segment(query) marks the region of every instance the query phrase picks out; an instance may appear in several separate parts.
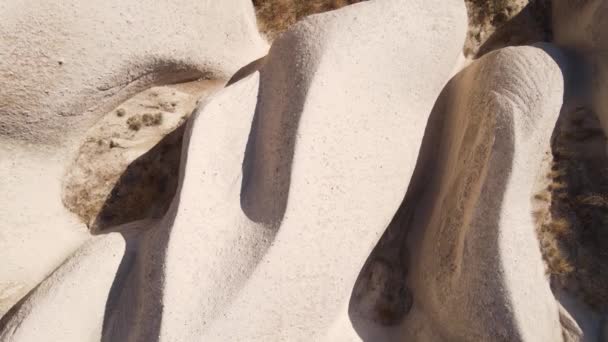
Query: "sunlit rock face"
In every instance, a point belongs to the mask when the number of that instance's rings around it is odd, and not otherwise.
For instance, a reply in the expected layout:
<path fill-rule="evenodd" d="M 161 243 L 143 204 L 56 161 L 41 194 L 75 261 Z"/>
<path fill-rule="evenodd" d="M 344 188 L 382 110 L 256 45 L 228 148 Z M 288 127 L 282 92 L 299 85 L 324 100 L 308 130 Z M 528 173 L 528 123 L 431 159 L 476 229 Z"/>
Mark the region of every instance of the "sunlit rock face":
<path fill-rule="evenodd" d="M 602 336 L 603 311 L 593 308 L 565 280 L 578 267 L 568 249 L 581 226 L 557 233 L 560 210 L 572 194 L 556 184 L 566 152 L 559 148 L 573 125 L 569 114 L 582 106 L 602 113 L 601 35 L 578 27 L 584 18 L 592 28 L 601 26 L 601 2 L 556 4 L 551 10 L 545 1 L 390 0 L 315 2 L 278 1 L 274 15 L 269 2 L 237 0 L 158 3 L 145 0 L 122 1 L 58 1 L 6 2 L 0 5 L 0 82 L 6 85 L 0 96 L 0 260 L 0 341 L 581 341 Z M 255 21 L 259 19 L 290 21 L 269 33 L 272 23 Z M 577 146 L 591 157 L 587 142 Z M 603 136 L 601 115 L 595 129 Z M 334 10 L 300 19 L 304 14 Z"/>
<path fill-rule="evenodd" d="M 0 269 L 0 312 L 4 313 L 52 272 L 90 236 L 87 225 L 94 221 L 106 200 L 112 199 L 111 192 L 131 161 L 139 159 L 164 136 L 176 128 L 182 117 L 191 113 L 199 96 L 184 86 L 161 96 L 175 97 L 176 108 L 145 108 L 145 105 L 163 105 L 158 101 L 140 102 L 135 95 L 151 87 L 199 80 L 220 85 L 244 64 L 265 54 L 268 46 L 257 32 L 253 9 L 249 1 L 229 1 L 218 4 L 213 1 L 191 3 L 183 1 L 160 4 L 154 1 L 3 1 L 0 5 L 0 83 L 3 89 L 0 95 L 0 187 L 2 194 L 0 233 L 0 256 L 5 266 Z M 140 218 L 165 207 L 149 196 L 156 195 L 172 197 L 169 190 L 176 187 L 173 181 L 166 181 L 166 190 L 158 186 L 167 170 L 178 170 L 177 165 L 161 167 L 165 160 L 175 160 L 178 153 L 163 153 L 167 157 L 133 173 L 147 177 L 149 190 L 139 189 L 142 199 L 125 201 L 131 206 L 115 217 Z M 156 116 L 162 110 L 164 117 L 136 131 L 129 129 L 127 121 L 135 114 Z M 128 100 L 135 106 L 144 105 L 119 118 L 113 110 Z M 109 221 L 119 223 L 127 221 L 119 219 Z M 134 184 L 142 185 L 141 176 Z"/>

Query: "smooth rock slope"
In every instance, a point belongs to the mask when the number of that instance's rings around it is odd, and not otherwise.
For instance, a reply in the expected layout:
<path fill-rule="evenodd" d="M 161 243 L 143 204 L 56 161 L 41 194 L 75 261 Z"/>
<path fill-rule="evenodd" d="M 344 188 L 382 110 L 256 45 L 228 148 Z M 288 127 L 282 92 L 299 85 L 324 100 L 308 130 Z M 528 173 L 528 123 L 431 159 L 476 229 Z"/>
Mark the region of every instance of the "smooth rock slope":
<path fill-rule="evenodd" d="M 103 115 L 134 94 L 151 86 L 201 78 L 227 79 L 241 66 L 265 54 L 267 46 L 257 31 L 252 5 L 247 0 L 209 1 L 176 1 L 161 3 L 154 1 L 4 1 L 0 2 L 0 85 L 0 191 L 3 195 L 0 211 L 0 256 L 4 266 L 0 270 L 0 314 L 4 312 L 42 280 L 89 236 L 85 225 L 62 205 L 62 180 L 89 128 Z"/>
<path fill-rule="evenodd" d="M 276 38 L 265 56 L 267 46 L 255 27 L 252 4 L 244 0 L 157 3 L 147 0 L 98 2 L 53 0 L 0 4 L 0 11 L 11 16 L 0 24 L 0 81 L 10 85 L 0 96 L 0 189 L 5 195 L 0 211 L 0 258 L 6 266 L 0 269 L 0 341 L 464 341 L 585 341 L 587 328 L 555 300 L 540 252 L 532 199 L 550 157 L 552 133 L 570 89 L 586 85 L 604 124 L 602 27 L 605 1 L 561 2 L 554 7 L 554 21 L 572 29 L 555 28 L 555 42 L 495 50 L 463 67 L 460 59 L 468 22 L 463 0 L 372 0 L 306 18 Z M 89 170 L 99 168 L 117 152 L 104 150 L 104 161 L 81 153 L 99 149 L 108 138 L 112 146 L 133 144 L 103 130 L 118 126 L 140 143 L 116 159 L 124 164 L 137 159 L 162 137 L 183 134 L 175 194 L 165 214 L 92 232 L 61 203 L 92 223 L 119 173 L 113 168 L 111 181 L 102 181 Z M 147 105 L 167 116 L 178 107 L 180 114 L 142 133 L 129 127 L 119 104 L 135 118 L 151 117 Z M 176 83 L 202 78 L 214 81 L 213 92 L 178 93 Z M 149 100 L 160 89 L 168 99 L 182 99 L 185 107 Z M 575 72 L 589 66 L 598 72 L 589 80 Z M 101 183 L 83 210 L 89 184 Z M 100 146 L 82 138 L 105 133 Z M 203 94 L 192 116 L 182 114 Z"/>
<path fill-rule="evenodd" d="M 347 316 L 350 294 L 360 269 L 405 194 L 432 104 L 455 66 L 465 33 L 465 9 L 459 1 L 439 2 L 433 7 L 422 1 L 410 1 L 411 11 L 399 11 L 404 1 L 375 1 L 308 18 L 276 41 L 260 70 L 225 89 L 202 106 L 187 136 L 191 137 L 184 150 L 181 189 L 167 215 L 160 222 L 143 224 L 145 230 L 134 237 L 123 231 L 123 239 L 98 237 L 99 242 L 78 253 L 4 319 L 3 339 L 13 341 L 46 338 L 61 340 L 187 340 L 349 339 L 357 338 Z M 89 267 L 97 268 L 98 284 L 109 288 L 93 295 L 108 299 L 102 314 L 100 302 L 85 299 L 89 292 L 69 291 L 90 275 Z M 77 331 L 44 327 L 39 324 L 51 311 L 57 328 L 79 320 L 85 310 L 92 314 Z M 119 263 L 94 259 L 93 249 L 101 248 L 126 249 Z M 70 306 L 55 299 L 69 292 Z"/>
<path fill-rule="evenodd" d="M 536 178 L 542 171 L 540 162 L 550 148 L 550 138 L 561 108 L 564 91 L 564 78 L 559 65 L 565 61 L 558 49 L 548 45 L 533 47 L 506 48 L 490 53 L 472 64 L 452 79 L 435 107 L 414 179 L 402 208 L 407 214 L 402 216 L 402 229 L 408 229 L 407 245 L 410 250 L 411 269 L 408 284 L 413 292 L 414 303 L 412 312 L 403 323 L 401 332 L 417 340 L 510 341 L 560 341 L 562 334 L 557 305 L 545 274 L 535 232 L 531 198 L 535 189 Z"/>

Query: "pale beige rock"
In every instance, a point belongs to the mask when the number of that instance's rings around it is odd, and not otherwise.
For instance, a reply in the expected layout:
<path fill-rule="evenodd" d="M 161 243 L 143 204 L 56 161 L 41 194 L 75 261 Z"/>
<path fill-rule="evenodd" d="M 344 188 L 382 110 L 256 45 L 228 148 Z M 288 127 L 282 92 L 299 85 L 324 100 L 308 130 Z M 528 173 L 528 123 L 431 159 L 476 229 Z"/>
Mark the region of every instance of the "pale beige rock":
<path fill-rule="evenodd" d="M 151 0 L 73 1 L 53 0 L 33 0 L 26 3 L 18 1 L 4 1 L 0 6 L 3 19 L 0 25 L 0 74 L 3 81 L 11 84 L 0 95 L 0 139 L 12 138 L 39 144 L 59 144 L 81 136 L 97 119 L 100 113 L 105 113 L 135 93 L 155 83 L 166 83 L 204 78 L 227 78 L 237 69 L 265 53 L 266 45 L 257 32 L 252 5 L 247 0 L 205 1 L 172 1 L 161 4 Z"/>
<path fill-rule="evenodd" d="M 205 1 L 176 1 L 166 2 L 130 0 L 95 1 L 34 0 L 32 1 L 0 1 L 0 85 L 0 191 L 3 195 L 0 210 L 0 258 L 4 265 L 0 270 L 0 315 L 43 279 L 90 236 L 82 222 L 62 205 L 62 179 L 89 129 L 99 118 L 136 93 L 153 85 L 197 79 L 201 77 L 226 79 L 240 67 L 264 54 L 268 47 L 257 32 L 252 4 L 247 0 Z"/>
<path fill-rule="evenodd" d="M 82 247 L 65 263 L 39 286 L 18 309 L 12 320 L 0 332 L 0 341 L 40 341 L 44 340 L 63 341 L 100 341 L 106 304 L 108 293 L 125 252 L 125 241 L 119 233 L 110 234 L 92 238 Z M 11 322 L 21 322 L 24 327 L 15 324 Z M 67 316 L 71 319 L 55 319 Z"/>
<path fill-rule="evenodd" d="M 562 335 L 557 305 L 545 275 L 532 217 L 531 197 L 543 154 L 549 150 L 550 137 L 561 107 L 565 83 L 559 65 L 563 57 L 555 48 L 548 46 L 507 48 L 489 54 L 473 63 L 454 78 L 444 91 L 433 112 L 415 175 L 403 206 L 402 228 L 410 231 L 408 238 L 410 266 L 408 284 L 414 299 L 413 309 L 399 329 L 401 336 L 409 336 L 415 340 L 456 341 L 561 341 Z"/>
<path fill-rule="evenodd" d="M 410 1 L 413 11 L 402 12 L 403 0 L 368 2 L 307 19 L 277 40 L 259 71 L 237 82 L 202 104 L 184 147 L 181 189 L 167 215 L 160 222 L 146 224 L 147 229 L 135 237 L 124 235 L 127 247 L 114 235 L 84 250 L 126 248 L 119 267 L 114 256 L 105 264 L 92 253 L 80 252 L 56 273 L 60 275 L 43 283 L 5 322 L 4 337 L 7 341 L 25 341 L 34 339 L 69 340 L 141 341 L 240 340 L 349 340 L 358 339 L 348 315 L 349 295 L 362 266 L 406 192 L 432 105 L 455 65 L 465 35 L 465 10 L 461 1 Z M 102 309 L 99 298 L 88 300 L 82 290 L 68 291 L 89 275 L 93 263 L 99 278 L 95 295 L 108 300 Z M 40 319 L 51 314 L 57 327 L 83 320 L 83 325 L 73 332 L 50 327 Z M 65 302 L 54 299 L 65 293 L 73 293 Z M 81 317 L 84 311 L 90 311 L 90 317 Z"/>
<path fill-rule="evenodd" d="M 210 222 L 205 216 L 221 207 L 211 203 L 206 210 L 187 210 L 188 203 L 195 203 L 195 186 L 185 186 L 181 196 L 183 214 L 178 211 L 167 253 L 167 288 L 165 300 L 168 319 L 177 323 L 190 316 L 187 327 L 197 327 L 197 320 L 205 326 L 199 331 L 166 331 L 167 340 L 182 340 L 200 334 L 209 341 L 322 340 L 332 341 L 359 339 L 348 317 L 348 307 L 353 285 L 365 260 L 403 197 L 413 170 L 425 125 L 433 102 L 456 61 L 465 33 L 464 5 L 457 1 L 428 2 L 412 1 L 407 4 L 421 11 L 403 12 L 403 1 L 373 1 L 356 4 L 337 11 L 309 17 L 275 41 L 260 71 L 260 86 L 252 131 L 245 154 L 245 165 L 234 164 L 244 180 L 241 190 L 239 177 L 223 183 L 233 199 L 240 192 L 242 209 L 247 218 L 267 230 L 262 234 L 238 221 L 233 224 L 242 233 L 215 245 L 205 242 L 211 234 L 219 236 L 220 227 L 191 224 L 192 212 L 201 212 L 198 222 Z M 234 278 L 222 268 L 224 258 L 233 254 L 235 249 L 242 255 L 251 255 L 256 268 L 234 261 L 231 272 L 250 274 L 228 306 L 217 306 L 216 319 L 182 314 L 190 299 L 176 291 L 184 285 L 175 272 L 179 263 L 197 258 L 206 265 L 199 273 L 225 273 L 213 282 L 226 284 Z M 190 241 L 197 232 L 202 236 L 197 244 Z M 202 243 L 208 255 L 196 254 Z M 205 291 L 201 293 L 217 293 L 214 286 Z M 204 123 L 197 120 L 192 140 L 196 137 L 196 126 Z M 187 168 L 185 184 L 192 173 Z M 202 284 L 197 276 L 191 283 Z"/>
<path fill-rule="evenodd" d="M 250 22 L 251 6 L 234 0 L 225 2 L 182 3 L 156 7 L 143 1 L 113 4 L 126 12 L 147 9 L 141 19 L 152 22 L 136 33 L 151 39 L 141 53 L 121 32 L 133 32 L 106 11 L 94 25 L 118 25 L 122 30 L 107 29 L 111 37 L 97 40 L 134 58 L 112 60 L 110 51 L 89 76 L 86 58 L 66 76 L 50 70 L 43 80 L 58 80 L 52 89 L 61 95 L 37 104 L 20 96 L 26 90 L 35 95 L 42 87 L 27 79 L 6 94 L 12 105 L 0 119 L 0 137 L 10 149 L 0 150 L 1 176 L 17 173 L 1 183 L 16 200 L 0 213 L 8 218 L 0 257 L 8 261 L 8 271 L 0 270 L 5 304 L 22 296 L 84 240 L 90 239 L 0 322 L 0 341 L 356 341 L 561 341 L 563 324 L 575 339 L 582 331 L 559 307 L 549 287 L 534 230 L 531 196 L 564 97 L 563 55 L 551 45 L 503 49 L 486 55 L 456 75 L 435 101 L 456 67 L 467 27 L 464 4 L 457 0 L 375 0 L 307 18 L 276 39 L 268 55 L 238 72 L 229 85 L 204 101 L 186 127 L 177 192 L 165 217 L 120 226 L 103 236 L 89 237 L 82 225 L 60 205 L 60 178 L 86 129 L 103 114 L 102 108 L 80 116 L 92 105 L 111 109 L 138 89 L 195 74 L 221 78 L 261 56 L 265 47 Z M 21 9 L 16 22 L 43 8 L 53 13 L 78 14 L 87 7 L 80 3 L 52 2 Z M 70 16 L 70 25 L 58 23 L 80 39 L 91 38 L 78 16 Z M 177 30 L 175 22 L 156 25 L 154 19 L 175 14 L 186 31 Z M 200 10 L 209 21 L 195 26 L 187 18 Z M 0 78 L 25 67 L 0 66 Z M 132 79 L 113 70 L 131 70 L 142 73 Z M 68 40 L 68 46 L 88 47 L 88 42 Z M 60 111 L 73 114 L 49 124 Z M 165 39 L 181 36 L 176 47 Z M 49 189 L 46 196 L 35 196 L 43 186 Z M 78 58 L 60 60 L 66 68 Z M 8 39 L 19 42 L 21 38 L 13 32 Z M 66 241 L 49 247 L 49 239 Z M 40 266 L 31 266 L 33 260 L 44 259 Z M 46 73 L 43 65 L 28 66 Z M 18 212 L 25 202 L 29 211 Z"/>

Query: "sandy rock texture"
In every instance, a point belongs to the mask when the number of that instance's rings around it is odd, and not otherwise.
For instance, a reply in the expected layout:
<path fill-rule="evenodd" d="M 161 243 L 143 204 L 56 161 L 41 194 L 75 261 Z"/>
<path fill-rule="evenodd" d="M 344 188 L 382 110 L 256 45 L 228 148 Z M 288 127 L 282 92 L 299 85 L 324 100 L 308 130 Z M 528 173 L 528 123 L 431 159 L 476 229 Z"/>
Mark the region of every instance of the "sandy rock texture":
<path fill-rule="evenodd" d="M 414 20 L 414 14 L 399 11 L 402 1 L 378 1 L 356 4 L 337 11 L 311 17 L 298 24 L 275 41 L 259 73 L 258 100 L 253 112 L 251 133 L 235 166 L 242 174 L 241 188 L 226 188 L 240 191 L 240 215 L 246 215 L 231 226 L 239 227 L 249 221 L 267 230 L 256 235 L 253 229 L 244 227 L 239 232 L 216 234 L 234 248 L 207 247 L 228 251 L 243 248 L 236 256 L 224 253 L 198 257 L 215 266 L 212 273 L 220 272 L 220 259 L 234 260 L 236 274 L 250 274 L 228 305 L 215 308 L 222 318 L 195 324 L 197 315 L 189 314 L 191 326 L 206 326 L 201 335 L 210 340 L 308 340 L 347 341 L 359 338 L 349 321 L 348 310 L 352 287 L 364 262 L 403 197 L 416 160 L 417 151 L 432 104 L 456 62 L 464 36 L 465 10 L 459 1 L 442 2 L 443 6 L 430 6 L 424 20 Z M 189 216 L 178 212 L 167 256 L 167 273 L 182 262 L 196 256 L 193 252 L 201 244 L 208 246 L 207 236 L 191 246 L 189 240 L 197 227 L 187 222 Z M 184 285 L 173 276 L 167 276 L 167 303 L 171 303 L 171 313 L 181 313 L 194 305 L 176 290 Z M 195 202 L 186 198 L 201 192 L 187 185 L 189 168 L 181 195 L 182 203 Z M 251 263 L 244 268 L 238 260 L 243 255 L 251 255 Z M 208 134 L 196 134 L 196 121 L 190 144 Z M 421 70 L 435 70 L 434 77 L 421 77 Z M 225 283 L 221 277 L 211 281 L 193 282 L 202 284 Z M 395 38 L 407 34 L 409 39 L 390 44 Z M 364 37 L 369 37 L 370 45 L 357 44 Z M 389 149 L 399 150 L 399 155 L 381 153 Z M 436 29 L 413 31 L 416 25 Z M 413 7 L 422 8 L 423 2 L 410 2 Z M 430 41 L 444 41 L 441 49 Z M 350 168 L 351 161 L 357 161 L 360 167 Z M 308 319 L 302 319 L 302 312 L 307 312 Z M 235 181 L 226 179 L 226 187 Z M 204 107 L 199 118 L 207 113 Z M 419 58 L 424 54 L 433 58 Z"/>
<path fill-rule="evenodd" d="M 608 1 L 489 0 L 249 1 L 40 1 L 13 1 L 0 3 L 0 180 L 0 342 L 57 341 L 555 341 L 596 341 L 608 337 L 602 257 L 606 201 L 602 171 L 606 164 L 606 136 L 604 24 Z"/>
<path fill-rule="evenodd" d="M 204 104 L 187 134 L 180 190 L 166 216 L 158 223 L 145 223 L 147 229 L 133 238 L 122 231 L 126 246 L 117 238 L 97 237 L 84 251 L 97 248 L 125 249 L 121 262 L 99 263 L 99 284 L 111 285 L 105 309 L 96 301 L 79 300 L 76 292 L 72 295 L 73 306 L 53 301 L 80 281 L 61 281 L 88 277 L 89 258 L 96 253 L 80 252 L 54 274 L 72 274 L 51 277 L 5 319 L 2 338 L 9 340 L 25 340 L 43 337 L 70 341 L 90 327 L 93 340 L 142 340 L 159 335 L 161 340 L 191 340 L 202 336 L 212 340 L 260 340 L 287 338 L 349 339 L 355 337 L 347 315 L 350 290 L 365 259 L 405 193 L 431 106 L 453 69 L 465 35 L 465 6 L 457 1 L 427 9 L 422 21 L 398 10 L 402 1 L 386 1 L 360 4 L 303 21 L 275 43 L 260 70 L 224 90 Z M 81 311 L 94 311 L 77 330 L 66 330 L 56 321 L 69 322 L 79 319 Z M 48 313 L 58 311 L 58 305 L 64 308 L 52 327 L 34 330 Z M 274 318 L 286 305 L 294 307 L 278 327 Z M 374 36 L 373 45 L 359 45 L 354 37 Z M 399 158 L 378 152 L 391 149 L 403 151 Z M 404 35 L 410 37 L 396 46 L 391 42 Z M 361 161 L 361 167 L 349 169 L 350 162 Z M 309 312 L 311 320 L 301 320 L 301 312 Z M 253 307 L 260 313 L 252 321 L 250 311 Z M 121 274 L 113 281 L 103 275 Z M 425 10 L 422 2 L 414 2 L 415 7 Z M 416 45 L 415 53 L 405 53 Z M 422 25 L 430 30 L 415 30 Z"/>
<path fill-rule="evenodd" d="M 418 339 L 447 340 L 528 341 L 558 341 L 561 337 L 558 308 L 546 278 L 534 230 L 530 198 L 543 155 L 549 148 L 550 137 L 561 107 L 565 84 L 559 65 L 563 59 L 558 50 L 548 46 L 508 48 L 491 53 L 470 65 L 452 80 L 437 103 L 433 113 L 440 124 L 431 128 L 430 144 L 439 145 L 437 149 L 422 149 L 419 178 L 414 178 L 404 205 L 413 215 L 408 241 L 411 252 L 412 266 L 410 279 L 416 308 L 405 323 L 405 328 L 422 334 Z M 439 327 L 428 322 L 444 322 Z M 425 152 L 434 154 L 426 158 Z"/>
<path fill-rule="evenodd" d="M 228 0 L 220 3 L 208 1 L 192 3 L 185 1 L 170 2 L 160 6 L 155 1 L 106 1 L 102 2 L 64 1 L 31 1 L 25 6 L 19 2 L 3 2 L 2 9 L 4 19 L 0 27 L 3 46 L 0 65 L 0 76 L 12 86 L 3 91 L 0 100 L 3 115 L 0 122 L 0 130 L 3 140 L 12 139 L 46 145 L 56 145 L 80 136 L 96 121 L 100 113 L 105 113 L 127 98 L 155 83 L 171 83 L 202 78 L 225 78 L 254 57 L 264 54 L 266 47 L 257 33 L 252 8 L 246 1 Z"/>
<path fill-rule="evenodd" d="M 161 218 L 165 213 L 177 188 L 177 177 L 183 132 L 183 125 L 194 109 L 198 100 L 221 87 L 223 82 L 219 80 L 201 80 L 176 85 L 153 87 L 136 95 L 123 103 L 96 122 L 89 130 L 72 165 L 68 166 L 63 182 L 63 202 L 68 209 L 76 214 L 94 231 L 146 218 Z"/>
<path fill-rule="evenodd" d="M 78 148 L 86 148 L 86 133 L 101 117 L 138 92 L 157 84 L 166 84 L 200 79 L 226 79 L 241 66 L 265 53 L 267 46 L 257 32 L 253 9 L 248 1 L 207 1 L 191 3 L 185 1 L 160 4 L 156 2 L 124 1 L 85 2 L 81 1 L 31 1 L 27 3 L 8 1 L 0 2 L 0 78 L 3 90 L 0 94 L 0 186 L 4 201 L 0 209 L 0 257 L 5 266 L 0 269 L 0 312 L 4 312 L 42 280 L 89 237 L 87 230 L 79 217 L 70 213 L 63 204 L 64 176 L 77 157 Z M 99 174 L 117 173 L 116 165 L 109 165 L 96 158 Z"/>

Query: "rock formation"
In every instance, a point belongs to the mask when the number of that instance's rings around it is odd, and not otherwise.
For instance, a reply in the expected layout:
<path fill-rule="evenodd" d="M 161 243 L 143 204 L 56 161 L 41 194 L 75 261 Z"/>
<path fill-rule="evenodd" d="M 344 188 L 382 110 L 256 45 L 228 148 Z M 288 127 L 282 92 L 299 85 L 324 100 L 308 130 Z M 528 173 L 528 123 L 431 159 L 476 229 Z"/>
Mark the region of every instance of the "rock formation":
<path fill-rule="evenodd" d="M 96 2 L 56 0 L 0 4 L 0 60 L 0 187 L 3 191 L 0 234 L 0 341 L 13 341 L 594 341 L 602 337 L 606 314 L 577 293 L 581 280 L 593 282 L 581 292 L 601 296 L 601 277 L 581 263 L 582 233 L 556 234 L 557 221 L 586 214 L 564 205 L 569 196 L 555 191 L 563 143 L 572 111 L 582 106 L 597 114 L 603 130 L 608 129 L 604 106 L 603 1 L 534 2 L 493 1 L 491 5 L 459 0 L 370 0 L 304 18 L 274 37 L 270 48 L 256 26 L 253 3 L 245 0 L 158 3 L 146 0 Z M 555 256 L 549 247 L 564 254 L 572 273 L 555 273 Z M 588 224 L 562 226 L 588 232 Z M 563 173 L 578 168 L 572 161 Z"/>

